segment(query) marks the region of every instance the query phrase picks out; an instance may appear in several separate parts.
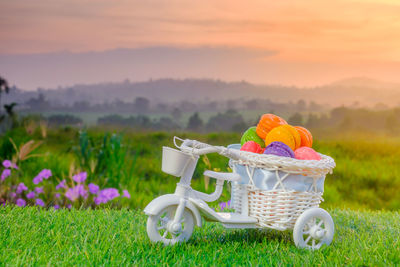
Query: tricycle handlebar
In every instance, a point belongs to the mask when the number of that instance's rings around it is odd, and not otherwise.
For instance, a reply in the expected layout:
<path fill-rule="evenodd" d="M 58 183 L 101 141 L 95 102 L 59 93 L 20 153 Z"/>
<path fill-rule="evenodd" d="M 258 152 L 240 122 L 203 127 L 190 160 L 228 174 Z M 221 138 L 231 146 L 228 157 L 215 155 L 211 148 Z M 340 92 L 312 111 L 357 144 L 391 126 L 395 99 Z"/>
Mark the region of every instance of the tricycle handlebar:
<path fill-rule="evenodd" d="M 233 149 L 229 149 L 225 147 L 221 146 L 214 146 L 194 140 L 186 139 L 184 140 L 179 138 L 175 136 L 174 139 L 174 143 L 176 147 L 180 149 L 184 152 L 191 153 L 197 155 L 202 155 L 212 153 L 218 153 L 222 155 L 236 160 L 240 158 L 240 156 L 239 151 L 237 151 Z M 182 141 L 181 145 L 177 145 L 177 141 Z"/>

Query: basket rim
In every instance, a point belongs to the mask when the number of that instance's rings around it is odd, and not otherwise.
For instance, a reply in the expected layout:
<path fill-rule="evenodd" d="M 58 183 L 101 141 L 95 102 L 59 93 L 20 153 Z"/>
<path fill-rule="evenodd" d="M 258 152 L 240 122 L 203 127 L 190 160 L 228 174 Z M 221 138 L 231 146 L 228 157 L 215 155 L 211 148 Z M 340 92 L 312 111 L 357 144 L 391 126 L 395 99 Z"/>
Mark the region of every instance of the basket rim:
<path fill-rule="evenodd" d="M 306 174 L 312 177 L 319 177 L 328 173 L 331 173 L 336 166 L 336 164 L 333 158 L 321 153 L 317 153 L 321 156 L 321 160 L 301 160 L 293 158 L 279 156 L 266 154 L 259 154 L 251 152 L 239 150 L 239 153 L 242 158 L 238 160 L 232 159 L 233 162 L 243 165 L 248 165 L 252 167 L 257 167 L 269 170 L 278 170 L 285 171 L 291 173 Z M 236 148 L 229 148 L 237 150 Z"/>

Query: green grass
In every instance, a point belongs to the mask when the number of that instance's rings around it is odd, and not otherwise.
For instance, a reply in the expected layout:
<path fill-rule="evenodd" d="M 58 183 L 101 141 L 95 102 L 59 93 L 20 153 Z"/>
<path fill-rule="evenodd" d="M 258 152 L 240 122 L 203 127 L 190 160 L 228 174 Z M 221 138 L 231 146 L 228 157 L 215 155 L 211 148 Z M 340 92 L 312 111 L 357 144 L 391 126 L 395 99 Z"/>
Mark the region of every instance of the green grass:
<path fill-rule="evenodd" d="M 400 253 L 400 214 L 396 212 L 360 212 L 334 209 L 330 211 L 335 223 L 335 234 L 333 242 L 330 246 L 315 252 L 297 249 L 293 244 L 291 232 L 247 230 L 225 230 L 220 224 L 206 223 L 203 228 L 196 228 L 190 242 L 169 247 L 152 243 L 148 240 L 145 229 L 146 217 L 141 211 L 115 210 L 75 210 L 47 211 L 34 208 L 16 208 L 6 207 L 0 209 L 0 265 L 6 264 L 11 266 L 26 265 L 36 266 L 40 265 L 57 266 L 88 265 L 92 266 L 109 265 L 166 265 L 191 266 L 208 265 L 219 266 L 278 265 L 313 266 L 317 265 L 382 266 L 400 265 Z"/>

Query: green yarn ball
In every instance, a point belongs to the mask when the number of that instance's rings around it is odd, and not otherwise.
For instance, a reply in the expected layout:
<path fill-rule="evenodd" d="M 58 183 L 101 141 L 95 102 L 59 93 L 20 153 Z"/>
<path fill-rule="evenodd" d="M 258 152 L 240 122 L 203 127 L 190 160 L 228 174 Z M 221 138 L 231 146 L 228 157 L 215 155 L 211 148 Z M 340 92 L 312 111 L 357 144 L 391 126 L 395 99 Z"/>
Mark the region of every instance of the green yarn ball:
<path fill-rule="evenodd" d="M 253 141 L 257 143 L 263 148 L 265 147 L 265 143 L 263 139 L 258 136 L 256 132 L 256 127 L 254 126 L 255 127 L 251 127 L 247 130 L 246 130 L 242 136 L 241 140 L 241 144 L 243 147 L 243 144 L 249 141 Z"/>

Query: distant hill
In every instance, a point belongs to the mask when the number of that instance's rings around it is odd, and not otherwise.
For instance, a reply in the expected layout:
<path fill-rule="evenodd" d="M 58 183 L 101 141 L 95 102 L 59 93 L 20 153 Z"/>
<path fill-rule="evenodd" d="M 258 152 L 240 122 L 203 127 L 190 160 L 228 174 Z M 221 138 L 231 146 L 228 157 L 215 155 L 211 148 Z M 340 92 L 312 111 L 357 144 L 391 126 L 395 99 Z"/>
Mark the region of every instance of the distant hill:
<path fill-rule="evenodd" d="M 276 102 L 294 102 L 301 99 L 331 106 L 346 105 L 351 105 L 358 101 L 358 105 L 371 106 L 381 103 L 391 106 L 400 105 L 400 85 L 386 83 L 368 79 L 360 79 L 352 78 L 324 86 L 312 88 L 302 88 L 273 85 L 257 85 L 246 82 L 228 82 L 206 79 L 186 79 L 182 80 L 168 79 L 151 80 L 143 82 L 134 82 L 127 81 L 116 83 L 106 83 L 82 85 L 76 85 L 64 88 L 29 91 L 15 90 L 6 98 L 6 102 L 15 101 L 22 103 L 41 93 L 49 100 L 54 103 L 69 104 L 79 101 L 87 101 L 91 103 L 100 103 L 118 101 L 131 102 L 137 97 L 144 97 L 154 102 L 175 102 L 187 100 L 195 102 L 219 101 L 233 99 L 269 99 Z"/>
<path fill-rule="evenodd" d="M 331 83 L 330 86 L 335 87 L 359 88 L 388 89 L 393 89 L 397 90 L 400 89 L 400 84 L 393 83 L 380 81 L 375 79 L 373 79 L 366 77 L 352 77 L 350 78 L 344 79 L 334 82 Z"/>
<path fill-rule="evenodd" d="M 282 67 L 266 60 L 274 55 L 277 51 L 228 47 L 188 47 L 184 48 L 159 46 L 161 47 L 125 48 L 102 51 L 94 51 L 74 53 L 68 51 L 38 54 L 0 55 L 0 75 L 8 80 L 11 85 L 15 84 L 22 89 L 29 89 L 33 90 L 39 86 L 44 89 L 38 90 L 54 103 L 69 104 L 78 101 L 88 101 L 92 103 L 112 102 L 116 99 L 127 102 L 139 96 L 145 97 L 155 102 L 173 102 L 185 100 L 206 102 L 215 100 L 259 98 L 279 102 L 297 101 L 303 99 L 308 102 L 313 101 L 321 104 L 335 106 L 344 104 L 351 105 L 356 102 L 360 105 L 372 106 L 380 102 L 391 106 L 400 104 L 400 84 L 382 82 L 366 77 L 352 77 L 319 87 L 308 88 L 274 85 L 273 82 L 283 80 L 289 81 L 292 74 L 301 74 L 293 70 L 289 73 Z M 38 91 L 15 91 L 8 98 L 21 103 L 38 94 Z M 258 81 L 268 81 L 264 84 L 253 84 L 241 80 Z M 319 84 L 317 74 L 315 74 L 315 84 Z M 131 83 L 128 79 L 136 81 Z"/>

